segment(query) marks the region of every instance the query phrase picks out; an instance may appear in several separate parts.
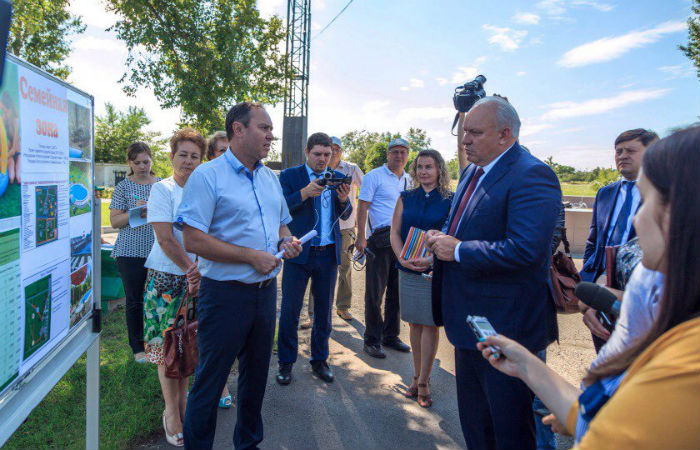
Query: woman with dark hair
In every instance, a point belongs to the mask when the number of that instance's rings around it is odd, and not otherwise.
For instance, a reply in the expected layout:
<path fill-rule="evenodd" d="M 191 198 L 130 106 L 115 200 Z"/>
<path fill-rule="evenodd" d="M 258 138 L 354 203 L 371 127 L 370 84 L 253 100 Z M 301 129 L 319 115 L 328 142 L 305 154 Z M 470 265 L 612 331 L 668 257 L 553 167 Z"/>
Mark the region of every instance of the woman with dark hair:
<path fill-rule="evenodd" d="M 117 265 L 125 289 L 126 316 L 129 344 L 137 362 L 145 362 L 143 323 L 143 296 L 147 270 L 144 265 L 154 242 L 154 236 L 152 226 L 148 224 L 132 227 L 129 222 L 129 210 L 136 207 L 146 205 L 153 184 L 159 181 L 152 171 L 152 155 L 149 146 L 143 142 L 135 142 L 127 148 L 127 162 L 130 168 L 130 174 L 115 187 L 109 208 L 111 226 L 119 230 L 111 256 L 116 259 Z M 146 217 L 146 207 L 140 215 Z"/>
<path fill-rule="evenodd" d="M 438 151 L 430 149 L 420 151 L 411 165 L 409 171 L 412 179 L 419 184 L 417 188 L 401 192 L 394 211 L 390 234 L 391 246 L 397 258 L 397 267 L 399 271 L 399 295 L 401 319 L 409 323 L 414 369 L 413 380 L 405 395 L 409 398 L 416 398 L 420 406 L 426 408 L 432 405 L 429 380 L 438 345 L 439 329 L 432 314 L 431 283 L 423 274 L 430 271 L 431 260 L 427 258 L 404 259 L 400 256 L 411 227 L 426 231 L 432 229 L 441 229 L 448 216 L 453 195 L 450 189 L 450 180 L 444 160 Z"/>
<path fill-rule="evenodd" d="M 676 133 L 659 141 L 646 150 L 638 183 L 644 201 L 634 220 L 634 225 L 643 251 L 641 265 L 664 275 L 663 289 L 657 315 L 648 332 L 624 350 L 589 370 L 584 379 L 584 392 L 568 383 L 516 342 L 501 336 L 490 337 L 478 345 L 484 357 L 498 370 L 521 379 L 539 396 L 571 434 L 575 434 L 578 448 L 700 448 L 700 301 L 700 204 L 696 198 L 700 188 L 700 127 L 693 127 Z M 496 358 L 489 346 L 497 346 L 505 358 Z"/>

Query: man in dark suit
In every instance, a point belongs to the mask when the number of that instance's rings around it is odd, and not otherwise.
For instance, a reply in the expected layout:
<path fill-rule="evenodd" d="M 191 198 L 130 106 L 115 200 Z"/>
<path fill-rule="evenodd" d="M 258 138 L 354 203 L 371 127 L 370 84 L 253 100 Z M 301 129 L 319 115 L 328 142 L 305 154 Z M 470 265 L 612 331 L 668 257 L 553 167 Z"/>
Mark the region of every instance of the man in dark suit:
<path fill-rule="evenodd" d="M 314 300 L 314 317 L 311 338 L 311 363 L 313 372 L 324 381 L 333 382 L 333 374 L 327 362 L 329 352 L 328 342 L 331 331 L 331 311 L 338 265 L 341 261 L 342 237 L 339 226 L 339 218 L 347 220 L 353 208 L 348 199 L 350 188 L 349 184 L 323 185 L 323 181 L 332 154 L 330 137 L 323 133 L 314 133 L 308 139 L 305 151 L 307 160 L 305 164 L 281 171 L 280 180 L 286 201 L 293 219 L 289 226 L 299 237 L 315 229 L 319 235 L 303 245 L 303 252 L 295 258 L 287 260 L 283 270 L 282 285 L 282 302 L 279 323 L 278 342 L 279 371 L 276 379 L 279 384 L 286 385 L 291 382 L 293 364 L 297 361 L 298 342 L 297 329 L 304 296 L 309 278 L 311 278 L 311 289 Z M 330 170 L 333 178 L 343 178 L 342 173 Z"/>
<path fill-rule="evenodd" d="M 636 183 L 644 153 L 647 147 L 658 139 L 657 134 L 652 131 L 639 128 L 623 132 L 615 139 L 615 160 L 617 169 L 623 179 L 603 187 L 598 191 L 594 205 L 589 235 L 586 244 L 582 269 L 580 273 L 583 281 L 595 282 L 606 270 L 605 246 L 621 246 L 636 236 L 632 220 L 641 203 L 641 198 Z M 597 352 L 610 336 L 610 332 L 599 322 L 596 315 L 597 311 L 581 304 L 584 322 L 591 331 L 595 348 Z"/>
<path fill-rule="evenodd" d="M 516 340 L 533 352 L 543 351 L 556 337 L 556 314 L 550 295 L 550 247 L 561 198 L 559 180 L 549 167 L 521 148 L 517 141 L 520 125 L 517 112 L 506 100 L 496 97 L 486 97 L 475 104 L 465 119 L 463 141 L 470 164 L 463 172 L 448 219 L 442 231 L 429 231 L 429 245 L 435 256 L 433 287 L 434 310 L 440 310 L 448 338 L 455 346 L 457 394 L 461 425 L 468 449 L 535 449 L 535 438 L 531 391 L 520 380 L 504 375 L 492 368 L 476 349 L 476 339 L 466 322 L 467 315 L 485 316 L 500 334 Z"/>

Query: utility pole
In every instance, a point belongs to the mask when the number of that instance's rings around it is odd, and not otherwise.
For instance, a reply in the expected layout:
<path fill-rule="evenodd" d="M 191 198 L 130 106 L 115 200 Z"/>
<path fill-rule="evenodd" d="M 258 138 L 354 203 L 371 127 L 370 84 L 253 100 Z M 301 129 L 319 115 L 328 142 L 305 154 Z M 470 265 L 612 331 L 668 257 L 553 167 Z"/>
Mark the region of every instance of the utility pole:
<path fill-rule="evenodd" d="M 308 108 L 309 65 L 310 53 L 310 27 L 311 19 L 310 0 L 288 0 L 287 17 L 287 38 L 286 42 L 287 62 L 287 67 L 290 71 L 290 77 L 286 81 L 285 86 L 282 159 L 283 169 L 304 163 L 305 159 L 304 149 L 307 136 Z"/>

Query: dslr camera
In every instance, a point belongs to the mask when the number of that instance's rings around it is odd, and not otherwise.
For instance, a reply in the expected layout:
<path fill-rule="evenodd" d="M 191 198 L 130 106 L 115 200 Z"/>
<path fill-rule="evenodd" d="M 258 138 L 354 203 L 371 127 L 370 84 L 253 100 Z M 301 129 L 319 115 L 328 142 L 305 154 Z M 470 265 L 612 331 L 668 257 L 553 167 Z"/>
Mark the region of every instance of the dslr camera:
<path fill-rule="evenodd" d="M 352 177 L 348 176 L 338 177 L 334 177 L 334 173 L 328 170 L 324 172 L 323 177 L 318 180 L 317 183 L 320 186 L 328 186 L 329 189 L 333 189 L 342 184 L 350 185 L 352 182 Z"/>
<path fill-rule="evenodd" d="M 453 99 L 454 106 L 460 114 L 468 112 L 475 103 L 480 99 L 485 97 L 486 95 L 483 85 L 487 80 L 483 75 L 479 75 L 472 81 L 468 82 L 461 86 L 456 87 Z"/>

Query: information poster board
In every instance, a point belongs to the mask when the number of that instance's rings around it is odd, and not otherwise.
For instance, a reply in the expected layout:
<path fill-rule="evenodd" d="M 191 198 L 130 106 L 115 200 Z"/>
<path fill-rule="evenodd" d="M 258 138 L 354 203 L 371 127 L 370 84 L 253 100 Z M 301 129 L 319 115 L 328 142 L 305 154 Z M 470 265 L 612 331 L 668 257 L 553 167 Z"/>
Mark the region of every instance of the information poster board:
<path fill-rule="evenodd" d="M 93 309 L 93 191 L 93 98 L 28 64 L 9 55 L 5 61 L 3 81 L 0 90 L 0 291 L 0 399 L 60 343 L 69 338 L 73 329 L 90 315 Z"/>

